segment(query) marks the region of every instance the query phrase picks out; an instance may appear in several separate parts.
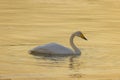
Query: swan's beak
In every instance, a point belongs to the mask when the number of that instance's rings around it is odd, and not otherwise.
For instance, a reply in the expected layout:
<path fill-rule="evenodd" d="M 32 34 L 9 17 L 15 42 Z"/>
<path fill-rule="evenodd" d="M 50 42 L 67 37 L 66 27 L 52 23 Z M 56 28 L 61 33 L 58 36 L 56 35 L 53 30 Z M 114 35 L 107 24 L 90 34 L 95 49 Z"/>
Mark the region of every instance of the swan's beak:
<path fill-rule="evenodd" d="M 85 37 L 82 38 L 85 40 L 87 40 L 87 38 Z"/>
<path fill-rule="evenodd" d="M 85 40 L 87 40 L 87 39 L 83 34 L 79 36 L 81 37 L 81 38 Z"/>

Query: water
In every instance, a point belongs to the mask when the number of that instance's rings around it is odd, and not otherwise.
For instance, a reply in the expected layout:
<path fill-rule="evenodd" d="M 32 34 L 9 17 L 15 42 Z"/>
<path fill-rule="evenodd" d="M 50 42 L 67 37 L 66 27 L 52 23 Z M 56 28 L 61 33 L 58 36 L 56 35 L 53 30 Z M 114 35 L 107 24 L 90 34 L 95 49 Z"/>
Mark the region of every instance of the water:
<path fill-rule="evenodd" d="M 19 0 L 11 0 L 13 1 L 5 0 L 1 0 L 0 3 L 0 79 L 3 80 L 60 80 L 115 80 L 120 80 L 120 42 L 119 44 L 120 38 L 119 36 L 120 32 L 120 0 L 23 0 L 25 1 Z M 56 42 L 64 45 L 65 46 L 70 47 L 69 42 L 69 37 L 71 33 L 78 30 L 82 31 L 84 35 L 88 38 L 88 42 L 81 39 L 77 38 L 75 40 L 76 45 L 80 48 L 82 53 L 81 56 L 73 57 L 75 56 L 61 57 L 43 57 L 35 56 L 28 54 L 28 51 L 36 46 L 51 42 Z"/>

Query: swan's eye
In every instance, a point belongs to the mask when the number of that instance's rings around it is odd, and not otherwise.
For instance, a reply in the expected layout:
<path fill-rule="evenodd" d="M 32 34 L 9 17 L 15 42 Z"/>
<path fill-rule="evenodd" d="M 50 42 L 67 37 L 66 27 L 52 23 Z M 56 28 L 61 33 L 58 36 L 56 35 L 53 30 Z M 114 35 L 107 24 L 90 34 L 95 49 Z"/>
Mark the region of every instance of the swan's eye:
<path fill-rule="evenodd" d="M 80 37 L 83 38 L 85 36 L 82 34 L 80 34 Z"/>

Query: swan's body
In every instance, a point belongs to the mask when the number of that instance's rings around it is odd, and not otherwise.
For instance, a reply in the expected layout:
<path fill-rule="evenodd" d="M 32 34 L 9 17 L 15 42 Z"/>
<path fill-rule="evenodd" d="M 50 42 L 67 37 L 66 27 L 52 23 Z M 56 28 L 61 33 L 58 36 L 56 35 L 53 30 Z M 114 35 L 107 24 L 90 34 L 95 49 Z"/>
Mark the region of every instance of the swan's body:
<path fill-rule="evenodd" d="M 73 40 L 75 36 L 81 37 L 82 38 L 86 40 L 87 40 L 82 33 L 80 31 L 78 31 L 72 34 L 70 38 L 70 44 L 73 49 L 72 51 L 71 49 L 68 48 L 56 43 L 49 43 L 49 44 L 46 44 L 41 46 L 38 46 L 34 48 L 32 50 L 30 50 L 30 53 L 37 53 L 37 54 L 42 54 L 43 52 L 44 54 L 61 54 L 64 55 L 65 53 L 66 55 L 68 54 L 69 56 L 70 54 L 80 54 L 81 52 L 80 51 L 79 48 L 76 47 L 75 44 L 73 43 Z M 73 50 L 74 50 L 74 51 Z"/>
<path fill-rule="evenodd" d="M 39 53 L 44 53 L 57 54 L 73 54 L 73 51 L 70 49 L 66 47 L 59 45 L 61 44 L 53 43 L 49 43 L 47 44 L 42 46 L 38 46 L 36 47 L 32 50 L 33 52 L 36 51 Z"/>

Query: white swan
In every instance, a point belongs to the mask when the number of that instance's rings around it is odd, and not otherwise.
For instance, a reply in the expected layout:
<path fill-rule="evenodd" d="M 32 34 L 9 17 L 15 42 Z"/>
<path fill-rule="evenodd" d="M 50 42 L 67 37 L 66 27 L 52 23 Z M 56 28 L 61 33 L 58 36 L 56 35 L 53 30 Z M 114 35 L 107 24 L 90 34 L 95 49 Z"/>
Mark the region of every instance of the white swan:
<path fill-rule="evenodd" d="M 70 49 L 59 44 L 56 43 L 49 43 L 49 44 L 46 44 L 41 46 L 38 46 L 34 48 L 32 50 L 30 50 L 30 53 L 37 53 L 37 54 L 42 54 L 43 52 L 44 54 L 62 54 L 62 55 L 79 54 L 81 53 L 79 49 L 80 49 L 75 46 L 75 44 L 73 43 L 73 40 L 76 35 L 77 37 L 81 37 L 82 39 L 88 40 L 85 38 L 85 36 L 79 31 L 73 33 L 70 38 L 70 44 L 73 49 L 73 50 Z M 74 51 L 73 50 L 74 50 Z"/>

